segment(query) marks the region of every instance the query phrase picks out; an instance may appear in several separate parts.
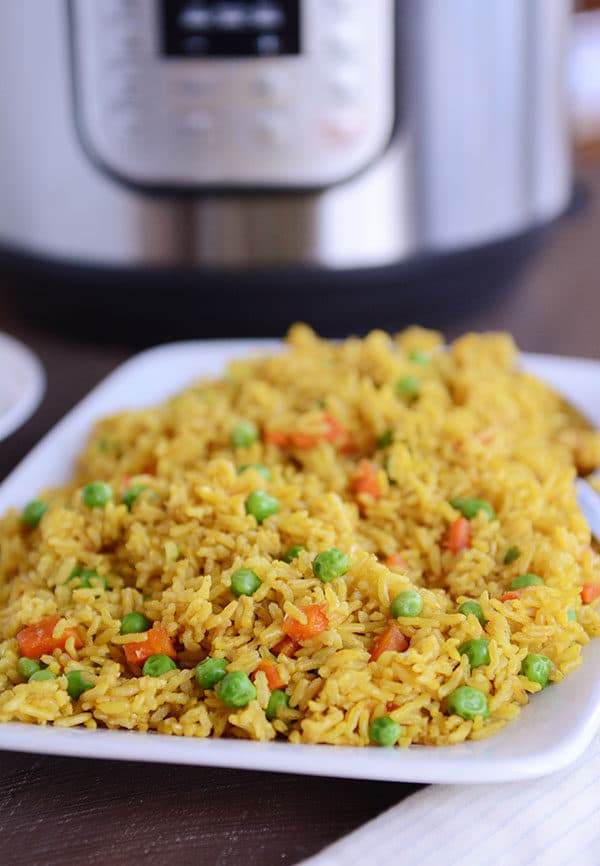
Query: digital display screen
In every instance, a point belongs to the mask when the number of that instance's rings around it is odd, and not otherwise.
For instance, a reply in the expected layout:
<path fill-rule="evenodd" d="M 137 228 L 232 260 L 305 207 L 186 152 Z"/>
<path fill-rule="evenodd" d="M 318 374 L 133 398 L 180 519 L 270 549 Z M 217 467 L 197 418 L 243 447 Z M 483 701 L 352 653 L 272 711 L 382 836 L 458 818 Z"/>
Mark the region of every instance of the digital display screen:
<path fill-rule="evenodd" d="M 295 55 L 300 53 L 300 23 L 299 0 L 162 0 L 162 54 L 173 57 L 235 57 Z"/>

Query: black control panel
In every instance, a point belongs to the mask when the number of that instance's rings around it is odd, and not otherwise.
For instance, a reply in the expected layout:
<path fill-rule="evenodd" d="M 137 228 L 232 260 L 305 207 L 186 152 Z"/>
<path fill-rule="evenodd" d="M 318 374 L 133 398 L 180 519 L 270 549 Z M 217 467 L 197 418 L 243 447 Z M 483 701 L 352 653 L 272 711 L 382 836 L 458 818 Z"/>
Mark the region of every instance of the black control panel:
<path fill-rule="evenodd" d="M 299 0 L 162 0 L 162 54 L 171 57 L 251 57 L 274 56 L 299 54 L 301 49 Z"/>

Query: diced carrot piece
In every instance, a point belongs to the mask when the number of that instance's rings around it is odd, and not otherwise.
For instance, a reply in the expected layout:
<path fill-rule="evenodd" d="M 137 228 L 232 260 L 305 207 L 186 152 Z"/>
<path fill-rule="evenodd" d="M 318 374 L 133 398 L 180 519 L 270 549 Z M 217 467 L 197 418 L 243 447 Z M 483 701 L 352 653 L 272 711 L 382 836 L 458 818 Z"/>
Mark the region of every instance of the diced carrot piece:
<path fill-rule="evenodd" d="M 391 712 L 397 709 L 399 709 L 400 705 L 392 701 L 386 703 L 386 710 L 387 712 Z"/>
<path fill-rule="evenodd" d="M 350 455 L 355 453 L 358 451 L 358 447 L 356 443 L 349 434 L 348 434 L 344 441 L 338 446 L 339 453 L 346 455 Z"/>
<path fill-rule="evenodd" d="M 583 603 L 588 604 L 600 597 L 600 583 L 585 583 L 582 587 L 580 595 Z"/>
<path fill-rule="evenodd" d="M 396 624 L 390 624 L 388 627 L 373 643 L 370 650 L 370 657 L 372 661 L 378 660 L 383 653 L 389 651 L 403 652 L 409 647 L 409 640 L 400 630 Z"/>
<path fill-rule="evenodd" d="M 264 672 L 266 677 L 269 688 L 271 691 L 282 688 L 285 684 L 284 680 L 281 677 L 274 664 L 266 659 L 261 661 L 252 675 L 252 680 L 257 672 L 260 671 Z"/>
<path fill-rule="evenodd" d="M 315 432 L 294 431 L 290 432 L 279 430 L 263 431 L 263 441 L 274 444 L 282 448 L 291 447 L 300 450 L 307 450 L 316 446 L 320 441 L 337 442 L 341 439 L 347 440 L 347 430 L 336 417 L 329 412 L 325 412 L 322 417 L 323 429 Z"/>
<path fill-rule="evenodd" d="M 450 525 L 447 542 L 448 547 L 453 553 L 457 553 L 471 546 L 471 528 L 469 522 L 464 516 L 460 516 Z"/>
<path fill-rule="evenodd" d="M 279 447 L 285 448 L 290 444 L 289 439 L 289 434 L 281 430 L 270 430 L 272 431 L 265 430 L 262 437 L 264 442 L 273 444 Z"/>
<path fill-rule="evenodd" d="M 80 648 L 83 644 L 75 628 L 66 628 L 58 639 L 53 636 L 53 631 L 60 618 L 59 616 L 49 616 L 34 624 L 26 627 L 19 631 L 16 637 L 21 655 L 31 659 L 38 659 L 41 655 L 50 654 L 57 648 L 64 649 L 69 637 L 74 637 L 76 647 Z"/>
<path fill-rule="evenodd" d="M 312 604 L 300 608 L 307 618 L 307 623 L 305 624 L 289 616 L 284 619 L 283 630 L 293 641 L 300 642 L 307 640 L 317 635 L 328 628 L 329 624 L 329 620 L 325 610 L 325 605 L 321 604 Z"/>
<path fill-rule="evenodd" d="M 357 473 L 353 480 L 353 487 L 354 491 L 357 495 L 362 494 L 366 494 L 375 499 L 379 499 L 382 495 L 376 472 L 371 463 L 367 460 L 361 460 L 359 464 Z"/>
<path fill-rule="evenodd" d="M 321 441 L 325 441 L 334 443 L 347 435 L 345 427 L 341 423 L 335 416 L 327 412 L 322 415 L 323 429 L 317 432 L 293 432 L 289 434 L 291 446 L 303 451 L 314 447 Z"/>
<path fill-rule="evenodd" d="M 308 450 L 316 446 L 324 437 L 319 433 L 307 433 L 298 431 L 300 432 L 293 432 L 289 434 L 289 441 L 292 447 L 301 450 Z"/>
<path fill-rule="evenodd" d="M 487 429 L 480 434 L 480 441 L 484 444 L 490 444 L 495 438 L 495 433 L 492 427 Z"/>
<path fill-rule="evenodd" d="M 387 557 L 385 561 L 385 565 L 389 568 L 407 568 L 408 564 L 403 556 L 399 553 L 394 553 Z"/>
<path fill-rule="evenodd" d="M 498 598 L 502 602 L 519 598 L 524 591 L 525 587 L 518 589 L 514 590 L 510 590 L 504 593 L 504 594 Z"/>
<path fill-rule="evenodd" d="M 123 648 L 127 661 L 133 664 L 142 665 L 151 656 L 157 654 L 163 654 L 173 658 L 177 657 L 173 642 L 166 630 L 160 623 L 156 623 L 152 627 L 145 635 L 144 639 L 140 641 L 124 644 Z"/>
<path fill-rule="evenodd" d="M 346 429 L 336 416 L 331 413 L 327 412 L 324 415 L 324 421 L 326 428 L 325 439 L 330 442 L 335 442 L 343 438 L 346 439 L 348 434 Z"/>
<path fill-rule="evenodd" d="M 299 644 L 287 636 L 271 648 L 274 655 L 278 655 L 282 654 L 291 658 L 294 656 L 299 647 Z"/>

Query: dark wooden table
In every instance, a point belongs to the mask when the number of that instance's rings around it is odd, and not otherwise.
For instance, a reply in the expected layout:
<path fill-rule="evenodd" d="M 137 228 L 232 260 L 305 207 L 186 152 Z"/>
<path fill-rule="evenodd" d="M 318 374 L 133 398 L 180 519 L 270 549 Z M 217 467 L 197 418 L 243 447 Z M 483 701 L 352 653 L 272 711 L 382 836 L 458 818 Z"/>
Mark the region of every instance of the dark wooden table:
<path fill-rule="evenodd" d="M 270 866 L 295 863 L 370 819 L 411 792 L 416 786 L 195 768 L 59 758 L 0 752 L 0 862 L 8 866 L 78 864 L 239 864 Z M 523 349 L 600 358 L 600 164 L 589 162 L 578 167 L 586 194 L 584 204 L 555 228 L 512 289 L 471 315 L 453 321 L 447 331 L 449 337 L 468 329 L 510 329 Z M 0 479 L 62 415 L 100 379 L 132 353 L 132 347 L 75 342 L 32 324 L 4 302 L 0 275 L 0 328 L 26 341 L 41 357 L 48 375 L 48 390 L 41 408 L 26 426 L 0 445 Z"/>

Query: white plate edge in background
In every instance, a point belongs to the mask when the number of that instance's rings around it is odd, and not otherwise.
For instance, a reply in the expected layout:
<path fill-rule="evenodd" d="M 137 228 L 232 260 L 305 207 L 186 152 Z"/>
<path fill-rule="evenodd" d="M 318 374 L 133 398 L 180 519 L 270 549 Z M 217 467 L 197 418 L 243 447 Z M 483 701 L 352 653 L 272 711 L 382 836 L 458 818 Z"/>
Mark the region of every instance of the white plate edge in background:
<path fill-rule="evenodd" d="M 7 367 L 3 363 L 0 375 L 4 378 L 18 376 L 22 378 L 22 390 L 17 399 L 5 410 L 0 412 L 0 442 L 6 438 L 28 420 L 38 407 L 44 395 L 46 386 L 46 378 L 44 369 L 38 357 L 26 346 L 14 337 L 4 332 L 0 332 L 0 354 L 4 355 L 8 352 L 9 362 L 12 366 Z"/>

